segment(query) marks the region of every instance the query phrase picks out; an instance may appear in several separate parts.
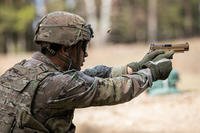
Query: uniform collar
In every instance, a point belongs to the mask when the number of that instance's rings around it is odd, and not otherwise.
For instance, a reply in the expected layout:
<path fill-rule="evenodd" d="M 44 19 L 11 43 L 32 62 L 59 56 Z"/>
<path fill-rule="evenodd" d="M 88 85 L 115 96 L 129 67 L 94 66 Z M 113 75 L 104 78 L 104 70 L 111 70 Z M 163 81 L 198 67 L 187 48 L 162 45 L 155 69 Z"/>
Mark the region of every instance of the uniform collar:
<path fill-rule="evenodd" d="M 40 52 L 35 52 L 32 57 L 32 58 L 40 61 L 44 63 L 50 67 L 52 67 L 58 71 L 61 71 L 61 67 L 59 67 L 59 66 L 54 64 L 49 58 Z"/>

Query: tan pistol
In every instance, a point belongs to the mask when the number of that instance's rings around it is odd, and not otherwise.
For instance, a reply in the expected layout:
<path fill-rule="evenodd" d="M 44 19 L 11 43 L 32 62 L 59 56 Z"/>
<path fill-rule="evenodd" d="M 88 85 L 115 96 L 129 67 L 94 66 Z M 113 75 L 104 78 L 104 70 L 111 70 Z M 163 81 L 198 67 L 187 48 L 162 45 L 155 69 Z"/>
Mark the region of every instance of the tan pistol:
<path fill-rule="evenodd" d="M 189 51 L 189 44 L 187 41 L 186 43 L 180 44 L 169 44 L 171 43 L 167 44 L 150 44 L 150 51 L 159 50 L 169 51 L 172 50 L 178 53 L 183 53 L 185 51 Z"/>

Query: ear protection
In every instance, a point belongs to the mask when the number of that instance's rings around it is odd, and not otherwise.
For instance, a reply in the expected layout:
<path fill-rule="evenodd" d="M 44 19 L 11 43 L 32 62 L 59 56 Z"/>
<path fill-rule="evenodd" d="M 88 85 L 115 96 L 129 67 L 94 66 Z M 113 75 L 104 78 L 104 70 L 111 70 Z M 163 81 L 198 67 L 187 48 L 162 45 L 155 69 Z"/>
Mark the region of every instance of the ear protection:
<path fill-rule="evenodd" d="M 56 53 L 52 48 L 51 50 L 50 46 L 48 46 L 47 49 L 51 55 L 55 56 L 56 54 Z"/>

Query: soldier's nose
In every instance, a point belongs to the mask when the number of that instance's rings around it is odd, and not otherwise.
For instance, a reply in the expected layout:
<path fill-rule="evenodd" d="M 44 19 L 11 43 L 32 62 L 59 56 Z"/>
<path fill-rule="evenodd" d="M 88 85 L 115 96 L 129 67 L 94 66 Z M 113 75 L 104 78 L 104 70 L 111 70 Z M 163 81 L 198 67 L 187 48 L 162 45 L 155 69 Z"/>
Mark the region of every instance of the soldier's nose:
<path fill-rule="evenodd" d="M 88 53 L 86 51 L 84 54 L 84 57 L 88 57 Z"/>

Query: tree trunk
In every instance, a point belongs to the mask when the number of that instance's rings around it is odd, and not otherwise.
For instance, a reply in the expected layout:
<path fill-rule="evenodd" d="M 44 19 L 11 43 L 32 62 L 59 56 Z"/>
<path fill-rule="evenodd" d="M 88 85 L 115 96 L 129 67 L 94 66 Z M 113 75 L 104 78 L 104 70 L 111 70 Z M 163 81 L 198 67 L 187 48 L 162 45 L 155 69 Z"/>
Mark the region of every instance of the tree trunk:
<path fill-rule="evenodd" d="M 198 33 L 200 33 L 200 1 L 198 4 Z"/>
<path fill-rule="evenodd" d="M 95 36 L 98 35 L 98 27 L 97 20 L 96 11 L 96 7 L 95 0 L 84 0 L 86 8 L 87 20 L 89 24 L 91 24 L 92 27 L 94 32 L 94 38 L 92 40 L 93 46 L 95 46 L 95 47 L 99 45 L 98 40 L 99 40 L 99 36 Z"/>
<path fill-rule="evenodd" d="M 41 16 L 45 15 L 46 11 L 45 2 L 44 0 L 35 0 L 36 16 L 37 14 L 37 16 Z"/>
<path fill-rule="evenodd" d="M 6 45 L 5 36 L 3 33 L 0 33 L 0 53 L 6 54 L 7 53 L 7 49 Z"/>
<path fill-rule="evenodd" d="M 26 45 L 25 34 L 20 33 L 22 34 L 18 34 L 18 38 L 17 42 L 18 40 L 17 44 L 17 48 L 15 49 L 17 49 L 16 52 L 25 52 L 26 50 Z"/>
<path fill-rule="evenodd" d="M 147 31 L 148 33 L 148 40 L 149 42 L 153 42 L 157 41 L 157 0 L 148 0 L 148 27 L 147 25 L 148 31 Z"/>
<path fill-rule="evenodd" d="M 76 5 L 76 1 L 72 0 L 65 0 L 66 5 L 68 10 L 70 10 L 70 11 L 74 9 Z"/>
<path fill-rule="evenodd" d="M 185 14 L 184 23 L 185 35 L 188 36 L 186 35 L 191 35 L 192 31 L 192 13 L 191 9 L 190 2 L 189 0 L 184 0 L 183 3 L 184 10 Z"/>
<path fill-rule="evenodd" d="M 111 29 L 110 25 L 111 27 L 111 18 L 110 20 L 111 16 L 112 0 L 102 0 L 101 10 L 100 21 L 100 32 L 99 30 L 100 35 L 101 39 L 100 37 L 101 44 L 105 44 L 105 40 L 106 41 L 108 36 L 108 32 L 107 31 L 111 30 L 110 27 Z"/>
<path fill-rule="evenodd" d="M 39 20 L 45 15 L 47 11 L 46 12 L 45 0 L 34 0 L 36 13 L 36 17 L 33 23 L 33 28 L 35 28 Z"/>

